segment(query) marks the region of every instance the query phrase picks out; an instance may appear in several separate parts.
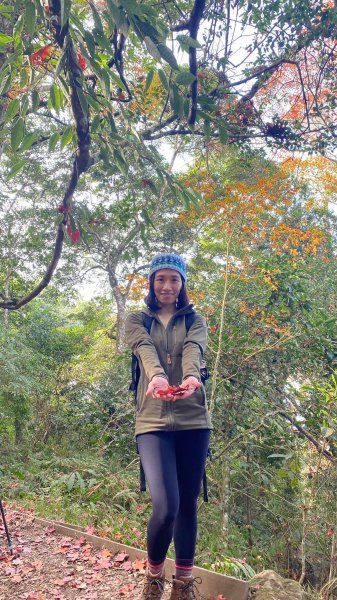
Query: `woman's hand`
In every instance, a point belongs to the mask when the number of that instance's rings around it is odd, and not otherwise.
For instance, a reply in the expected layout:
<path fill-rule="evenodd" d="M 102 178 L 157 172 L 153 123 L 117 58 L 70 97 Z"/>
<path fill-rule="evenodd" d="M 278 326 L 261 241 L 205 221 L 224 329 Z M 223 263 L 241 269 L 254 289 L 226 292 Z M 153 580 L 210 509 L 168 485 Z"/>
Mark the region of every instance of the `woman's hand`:
<path fill-rule="evenodd" d="M 179 394 L 179 399 L 183 399 L 188 397 L 193 394 L 196 389 L 202 387 L 202 383 L 198 381 L 197 377 L 189 376 L 180 384 L 180 388 L 182 388 L 186 390 L 186 392 L 185 392 L 180 395 Z"/>
<path fill-rule="evenodd" d="M 157 393 L 158 391 L 167 389 L 169 384 L 168 385 L 168 380 L 164 377 L 159 376 L 155 376 L 150 382 L 148 388 L 146 392 L 146 396 L 151 396 L 155 398 L 159 398 L 162 400 L 173 400 L 174 396 L 169 394 L 166 396 L 161 395 Z"/>

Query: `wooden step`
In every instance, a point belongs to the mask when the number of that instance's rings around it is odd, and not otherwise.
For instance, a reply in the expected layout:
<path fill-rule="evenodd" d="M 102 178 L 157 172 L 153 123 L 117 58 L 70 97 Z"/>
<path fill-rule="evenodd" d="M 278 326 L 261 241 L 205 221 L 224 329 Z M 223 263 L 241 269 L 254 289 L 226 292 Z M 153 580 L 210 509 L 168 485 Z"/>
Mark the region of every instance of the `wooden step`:
<path fill-rule="evenodd" d="M 202 583 L 199 587 L 202 594 L 205 598 L 216 600 L 217 596 L 221 595 L 227 600 L 247 600 L 249 591 L 249 587 L 247 582 L 239 579 L 210 571 L 196 566 L 193 571 L 193 576 L 202 578 Z M 78 538 L 82 536 L 95 547 L 109 549 L 113 554 L 123 552 L 127 553 L 131 561 L 138 559 L 145 559 L 147 555 L 145 551 L 111 540 L 87 533 L 82 527 L 57 521 L 51 521 L 39 518 L 35 518 L 35 522 L 43 526 L 54 526 L 56 533 L 73 538 Z M 171 578 L 175 571 L 174 561 L 171 559 L 167 559 L 165 565 L 166 576 Z"/>

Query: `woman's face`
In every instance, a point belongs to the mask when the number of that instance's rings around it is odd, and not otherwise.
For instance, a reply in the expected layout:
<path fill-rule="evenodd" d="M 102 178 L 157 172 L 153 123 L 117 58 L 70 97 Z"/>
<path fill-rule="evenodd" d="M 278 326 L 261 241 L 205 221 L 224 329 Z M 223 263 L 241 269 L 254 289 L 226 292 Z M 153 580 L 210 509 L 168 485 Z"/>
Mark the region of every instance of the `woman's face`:
<path fill-rule="evenodd" d="M 161 269 L 155 272 L 154 283 L 154 289 L 155 295 L 157 299 L 158 304 L 163 307 L 166 306 L 174 305 L 182 287 L 182 279 L 179 273 L 172 269 Z"/>

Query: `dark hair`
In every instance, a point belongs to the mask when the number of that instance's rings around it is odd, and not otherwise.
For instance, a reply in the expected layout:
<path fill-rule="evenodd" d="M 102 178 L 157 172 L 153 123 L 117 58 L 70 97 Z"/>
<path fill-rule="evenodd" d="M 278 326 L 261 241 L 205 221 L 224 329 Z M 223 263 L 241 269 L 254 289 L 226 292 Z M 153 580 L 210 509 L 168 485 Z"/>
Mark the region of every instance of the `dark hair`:
<path fill-rule="evenodd" d="M 144 300 L 146 304 L 150 310 L 156 311 L 160 309 L 160 307 L 157 302 L 154 290 L 154 286 L 155 272 L 150 276 L 149 283 L 149 292 L 147 296 L 146 296 Z M 182 287 L 180 291 L 178 296 L 177 309 L 183 308 L 189 305 L 190 301 L 188 296 L 185 282 L 179 273 L 182 283 Z"/>

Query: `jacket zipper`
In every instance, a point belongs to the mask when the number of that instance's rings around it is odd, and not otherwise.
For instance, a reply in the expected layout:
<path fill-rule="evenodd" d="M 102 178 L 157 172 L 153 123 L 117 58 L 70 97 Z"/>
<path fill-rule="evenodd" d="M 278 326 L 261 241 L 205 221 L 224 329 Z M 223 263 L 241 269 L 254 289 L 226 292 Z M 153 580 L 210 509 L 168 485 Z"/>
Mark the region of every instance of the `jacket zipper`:
<path fill-rule="evenodd" d="M 174 426 L 174 418 L 173 418 L 171 402 L 167 402 L 168 413 L 168 417 L 169 425 L 172 429 L 176 428 Z M 167 363 L 170 367 L 172 364 L 172 359 L 171 355 L 168 351 L 168 330 L 169 322 L 165 330 L 166 340 L 166 345 Z"/>

